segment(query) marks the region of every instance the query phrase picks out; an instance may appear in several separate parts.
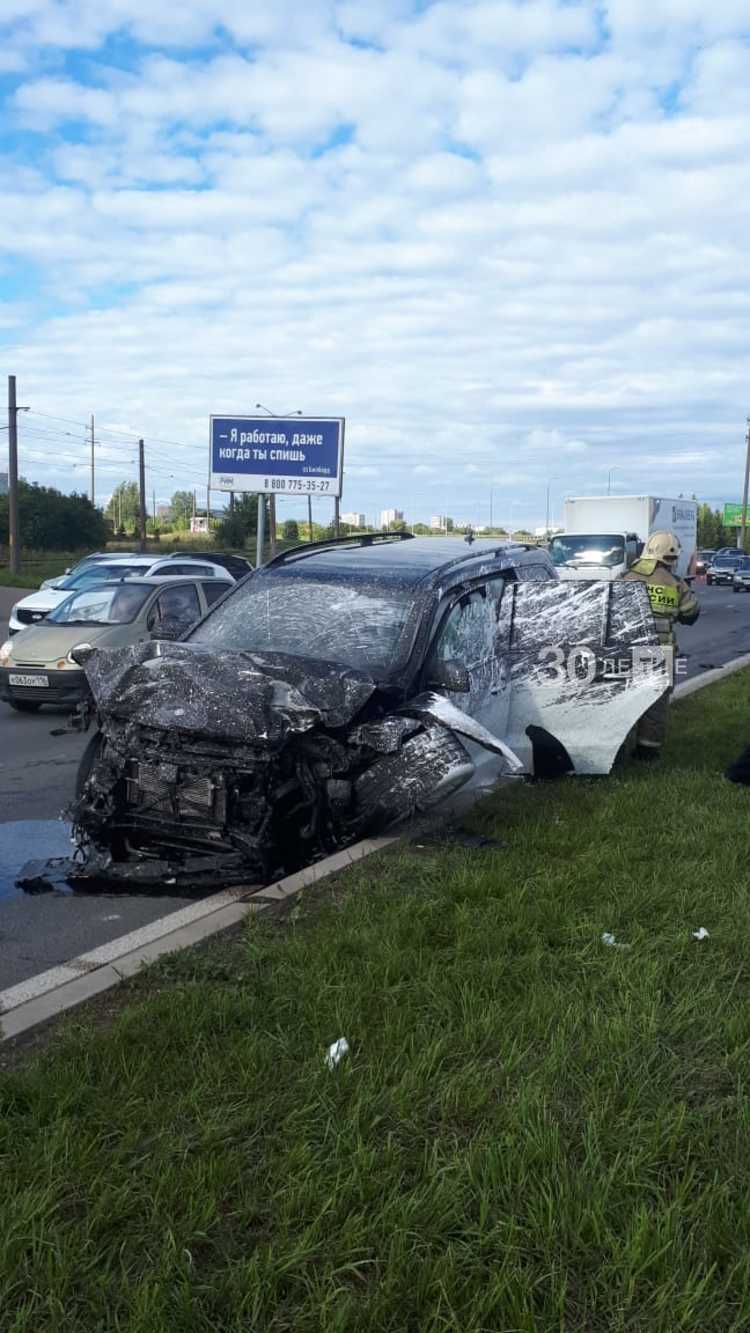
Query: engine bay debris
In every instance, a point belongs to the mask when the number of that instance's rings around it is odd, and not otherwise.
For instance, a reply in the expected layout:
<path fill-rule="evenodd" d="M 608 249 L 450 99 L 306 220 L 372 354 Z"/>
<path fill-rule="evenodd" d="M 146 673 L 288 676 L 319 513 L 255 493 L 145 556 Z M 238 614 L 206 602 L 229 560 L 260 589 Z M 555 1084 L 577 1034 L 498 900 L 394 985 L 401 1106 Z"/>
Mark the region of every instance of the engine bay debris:
<path fill-rule="evenodd" d="M 90 743 L 75 802 L 69 811 L 78 848 L 65 871 L 70 884 L 155 886 L 173 878 L 180 887 L 198 888 L 252 879 L 265 883 L 370 833 L 432 807 L 470 780 L 475 768 L 461 737 L 502 756 L 509 771 L 518 771 L 521 763 L 507 746 L 452 703 L 431 694 L 404 703 L 359 670 L 282 654 L 223 653 L 187 644 L 156 641 L 121 650 L 97 650 L 84 664 L 99 725 Z"/>

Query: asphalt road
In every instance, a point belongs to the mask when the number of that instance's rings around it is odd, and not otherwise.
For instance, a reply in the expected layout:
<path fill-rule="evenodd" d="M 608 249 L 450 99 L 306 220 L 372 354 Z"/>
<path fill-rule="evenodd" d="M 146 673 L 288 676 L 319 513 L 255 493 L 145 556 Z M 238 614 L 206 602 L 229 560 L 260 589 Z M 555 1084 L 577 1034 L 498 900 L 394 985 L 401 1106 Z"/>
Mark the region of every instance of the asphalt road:
<path fill-rule="evenodd" d="M 15 887 L 16 874 L 27 861 L 70 854 L 69 827 L 60 814 L 71 798 L 79 759 L 88 739 L 73 732 L 56 738 L 49 733 L 64 726 L 69 709 L 45 707 L 34 715 L 21 715 L 0 702 L 0 991 L 185 906 L 192 898 L 174 895 L 49 893 L 28 896 Z M 7 637 L 7 616 L 19 593 L 0 587 L 0 643 Z"/>
<path fill-rule="evenodd" d="M 37 715 L 18 714 L 0 703 L 0 990 L 186 905 L 185 897 L 169 896 L 154 898 L 142 894 L 92 895 L 53 893 L 29 897 L 15 888 L 15 875 L 26 860 L 66 854 L 69 848 L 67 825 L 60 822 L 60 812 L 72 796 L 76 768 L 87 739 L 74 734 L 54 738 L 49 732 L 65 723 L 66 710 L 45 708 Z M 730 589 L 697 586 L 702 615 L 696 625 L 680 629 L 680 646 L 686 657 L 684 679 L 750 651 L 750 595 L 734 595 Z M 5 619 L 18 594 L 0 587 L 0 618 Z M 5 639 L 5 625 L 0 622 L 0 635 Z"/>

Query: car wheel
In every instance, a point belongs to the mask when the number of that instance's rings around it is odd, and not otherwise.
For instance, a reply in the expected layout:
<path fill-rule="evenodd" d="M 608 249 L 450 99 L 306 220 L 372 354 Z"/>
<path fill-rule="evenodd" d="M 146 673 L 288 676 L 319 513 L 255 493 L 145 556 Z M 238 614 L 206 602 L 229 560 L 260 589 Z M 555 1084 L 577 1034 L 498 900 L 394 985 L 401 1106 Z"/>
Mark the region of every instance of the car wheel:
<path fill-rule="evenodd" d="M 20 712 L 32 713 L 37 711 L 42 706 L 40 702 L 10 699 L 8 701 L 13 709 Z"/>

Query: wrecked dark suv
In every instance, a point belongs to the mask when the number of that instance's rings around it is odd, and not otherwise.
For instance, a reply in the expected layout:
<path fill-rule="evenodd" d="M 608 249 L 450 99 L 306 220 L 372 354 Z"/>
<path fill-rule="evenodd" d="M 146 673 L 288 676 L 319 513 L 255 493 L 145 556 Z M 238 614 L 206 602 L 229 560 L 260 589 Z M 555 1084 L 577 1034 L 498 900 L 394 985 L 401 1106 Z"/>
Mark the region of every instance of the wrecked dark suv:
<path fill-rule="evenodd" d="M 531 772 L 550 747 L 571 771 L 606 772 L 639 716 L 667 687 L 645 590 L 638 584 L 560 583 L 545 552 L 519 545 L 391 536 L 355 538 L 295 548 L 235 585 L 183 639 L 90 653 L 84 663 L 99 726 L 84 755 L 73 814 L 78 851 L 70 879 L 151 883 L 215 884 L 274 878 L 378 828 L 433 806 L 483 771 Z M 634 652 L 649 660 L 646 668 L 632 670 Z"/>

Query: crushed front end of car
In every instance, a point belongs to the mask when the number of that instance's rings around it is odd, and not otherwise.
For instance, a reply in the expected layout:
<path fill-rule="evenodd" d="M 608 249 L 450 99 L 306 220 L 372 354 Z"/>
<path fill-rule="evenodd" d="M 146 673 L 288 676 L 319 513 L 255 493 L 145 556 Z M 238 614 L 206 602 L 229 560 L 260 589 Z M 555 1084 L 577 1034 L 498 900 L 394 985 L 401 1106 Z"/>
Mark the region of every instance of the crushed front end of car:
<path fill-rule="evenodd" d="M 116 883 L 202 887 L 245 881 L 266 882 L 442 800 L 470 780 L 475 768 L 461 736 L 500 754 L 511 771 L 521 765 L 502 742 L 441 697 L 425 694 L 406 703 L 357 670 L 284 654 L 228 653 L 182 643 L 157 642 L 92 653 L 84 663 L 99 726 L 88 751 L 71 812 L 78 852 L 65 873 L 70 883 Z"/>

